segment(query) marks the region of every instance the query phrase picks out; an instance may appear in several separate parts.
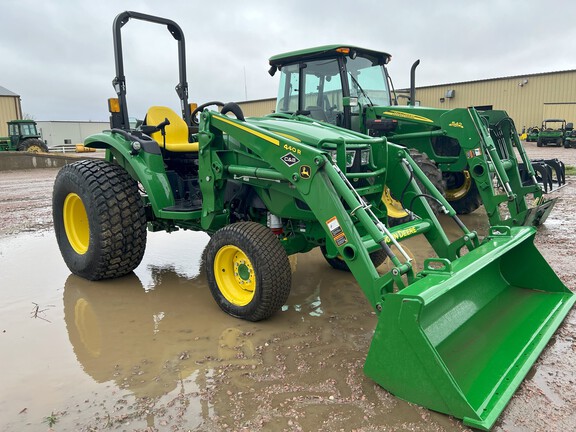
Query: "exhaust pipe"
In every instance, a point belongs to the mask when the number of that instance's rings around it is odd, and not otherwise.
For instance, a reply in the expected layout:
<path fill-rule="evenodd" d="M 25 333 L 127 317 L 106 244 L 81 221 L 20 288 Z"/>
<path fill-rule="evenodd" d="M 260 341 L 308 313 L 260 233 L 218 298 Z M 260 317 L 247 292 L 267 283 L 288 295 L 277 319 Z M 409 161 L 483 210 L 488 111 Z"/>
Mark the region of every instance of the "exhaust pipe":
<path fill-rule="evenodd" d="M 418 58 L 413 64 L 411 68 L 410 75 L 410 96 L 409 105 L 411 106 L 415 106 L 415 92 L 416 94 L 415 87 L 415 71 L 417 67 L 420 63 L 420 61 Z"/>

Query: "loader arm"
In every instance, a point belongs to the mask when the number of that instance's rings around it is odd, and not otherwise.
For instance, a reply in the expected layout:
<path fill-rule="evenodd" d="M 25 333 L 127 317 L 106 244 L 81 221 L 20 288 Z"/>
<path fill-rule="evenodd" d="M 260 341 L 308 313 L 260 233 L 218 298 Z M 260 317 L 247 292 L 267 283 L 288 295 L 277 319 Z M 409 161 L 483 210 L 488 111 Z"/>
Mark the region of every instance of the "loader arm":
<path fill-rule="evenodd" d="M 488 111 L 482 114 L 490 120 L 485 122 L 475 108 L 458 108 L 447 111 L 414 107 L 398 107 L 390 108 L 374 107 L 369 117 L 396 119 L 406 124 L 411 123 L 419 127 L 405 127 L 406 132 L 394 133 L 390 139 L 421 151 L 434 153 L 433 158 L 443 172 L 455 172 L 465 170 L 469 172 L 477 187 L 490 222 L 491 226 L 504 225 L 514 226 L 527 225 L 536 225 L 543 223 L 554 204 L 553 200 L 545 201 L 542 197 L 542 190 L 536 181 L 532 167 L 522 146 L 517 140 L 502 136 L 496 143 L 490 132 L 490 125 L 503 120 L 501 111 Z M 461 148 L 457 156 L 436 155 L 435 150 L 424 143 L 435 137 L 446 137 L 456 140 Z M 532 184 L 523 185 L 514 148 L 518 148 L 521 160 L 528 168 Z M 510 216 L 502 215 L 499 207 L 505 204 Z M 533 208 L 528 208 L 527 199 L 533 199 L 538 205 Z M 511 128 L 504 128 L 509 133 Z"/>
<path fill-rule="evenodd" d="M 375 310 L 383 293 L 392 290 L 394 279 L 392 272 L 380 276 L 371 262 L 365 243 L 386 245 L 385 238 L 387 234 L 381 231 L 359 202 L 349 196 L 348 211 L 344 206 L 343 198 L 339 192 L 345 190 L 346 186 L 333 165 L 322 151 L 250 124 L 212 112 L 205 111 L 202 115 L 199 137 L 200 181 L 204 204 L 202 225 L 207 230 L 224 210 L 223 203 L 218 200 L 218 183 L 233 175 L 246 182 L 264 180 L 288 184 L 297 191 L 300 197 L 310 209 L 325 233 L 326 241 L 332 241 L 341 256 L 345 259 Z M 237 165 L 224 165 L 216 149 L 226 150 L 218 141 L 232 138 L 242 143 L 244 147 L 266 161 L 267 167 L 249 167 Z M 390 256 L 402 270 L 402 274 L 412 274 L 411 263 L 403 263 L 390 252 Z M 296 155 L 299 162 L 292 165 L 285 163 L 282 158 L 289 153 Z M 386 146 L 386 139 L 370 140 L 374 146 Z M 368 235 L 363 238 L 357 230 L 360 225 Z M 351 217 L 352 209 L 357 209 Z"/>

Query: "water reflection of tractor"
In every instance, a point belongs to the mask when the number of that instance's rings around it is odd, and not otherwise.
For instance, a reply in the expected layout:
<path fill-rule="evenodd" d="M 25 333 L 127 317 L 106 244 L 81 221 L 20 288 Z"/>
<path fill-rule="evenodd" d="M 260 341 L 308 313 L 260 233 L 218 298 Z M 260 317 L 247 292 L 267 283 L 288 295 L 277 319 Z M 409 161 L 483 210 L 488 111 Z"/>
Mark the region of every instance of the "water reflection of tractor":
<path fill-rule="evenodd" d="M 193 376 L 196 386 L 205 387 L 206 374 L 215 366 L 214 361 L 224 360 L 227 364 L 244 365 L 254 364 L 255 349 L 250 340 L 229 320 L 213 320 L 213 304 L 203 279 L 184 284 L 171 269 L 152 269 L 153 275 L 160 282 L 153 290 L 145 291 L 135 274 L 122 279 L 97 284 L 72 275 L 67 279 L 64 289 L 64 314 L 70 341 L 79 362 L 86 373 L 99 383 L 114 381 L 119 388 L 128 390 L 138 398 L 157 398 L 173 391 L 187 378 Z M 188 352 L 193 347 L 193 353 Z"/>
<path fill-rule="evenodd" d="M 343 261 L 356 280 L 379 318 L 364 369 L 368 376 L 400 398 L 461 418 L 468 425 L 489 430 L 574 303 L 575 296 L 565 287 L 533 244 L 535 228 L 518 226 L 493 226 L 484 240 L 467 228 L 404 147 L 390 143 L 384 136 L 375 138 L 302 116 L 245 118 L 238 106 L 229 102 L 218 112 L 201 105 L 192 111 L 189 104 L 183 31 L 174 21 L 127 11 L 114 21 L 114 40 L 117 75 L 113 82 L 119 98 L 110 100 L 111 129 L 85 139 L 85 146 L 106 149 L 106 159 L 82 161 L 62 168 L 55 181 L 53 199 L 54 224 L 59 247 L 69 270 L 85 279 L 96 280 L 125 276 L 140 264 L 146 245 L 147 227 L 152 231 L 187 229 L 206 232 L 212 235 L 204 255 L 209 289 L 220 309 L 233 316 L 254 322 L 270 317 L 284 306 L 291 290 L 291 272 L 288 256 L 320 247 L 329 264 Z M 143 124 L 136 130 L 129 125 L 120 29 L 132 18 L 164 25 L 178 42 L 180 81 L 176 87 L 182 110 L 182 117 L 165 107 L 150 107 Z M 391 228 L 382 198 L 385 187 L 404 202 L 416 217 Z M 417 236 L 435 250 L 417 273 L 401 241 Z M 437 201 L 458 228 L 458 235 L 449 239 L 426 199 Z M 468 121 L 457 111 L 442 118 L 448 124 Z M 375 268 L 387 259 L 391 269 L 381 274 Z M 112 303 L 115 292 L 105 298 Z"/>

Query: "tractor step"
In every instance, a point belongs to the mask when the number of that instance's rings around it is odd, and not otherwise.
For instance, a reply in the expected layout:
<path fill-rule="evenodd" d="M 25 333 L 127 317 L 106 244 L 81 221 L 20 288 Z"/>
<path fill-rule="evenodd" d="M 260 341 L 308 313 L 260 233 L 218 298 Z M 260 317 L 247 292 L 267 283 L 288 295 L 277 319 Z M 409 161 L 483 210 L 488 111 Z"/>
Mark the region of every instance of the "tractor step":
<path fill-rule="evenodd" d="M 175 205 L 163 208 L 163 211 L 174 212 L 186 212 L 197 211 L 202 209 L 202 200 L 185 200 L 176 200 Z"/>

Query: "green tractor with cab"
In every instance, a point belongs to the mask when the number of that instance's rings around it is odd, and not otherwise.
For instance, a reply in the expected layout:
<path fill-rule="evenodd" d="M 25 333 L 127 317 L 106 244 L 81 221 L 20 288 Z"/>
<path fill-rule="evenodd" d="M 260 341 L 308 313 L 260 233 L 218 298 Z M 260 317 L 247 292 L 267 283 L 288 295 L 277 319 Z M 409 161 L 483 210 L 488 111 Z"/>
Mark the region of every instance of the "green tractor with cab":
<path fill-rule="evenodd" d="M 188 102 L 184 34 L 175 21 L 135 12 L 122 12 L 113 24 L 116 72 L 113 82 L 118 98 L 109 99 L 110 129 L 86 138 L 85 147 L 106 149 L 105 160 L 83 160 L 62 168 L 53 184 L 53 217 L 56 236 L 63 259 L 72 273 L 93 281 L 126 276 L 139 265 L 145 251 L 147 232 L 185 230 L 208 232 L 211 238 L 204 254 L 209 288 L 219 308 L 232 316 L 251 321 L 264 320 L 280 310 L 290 294 L 292 272 L 287 256 L 320 248 L 329 265 L 352 273 L 379 318 L 364 369 L 367 375 L 398 397 L 462 419 L 468 425 L 487 430 L 492 426 L 576 300 L 533 245 L 536 228 L 523 226 L 493 226 L 485 240 L 467 228 L 404 147 L 390 142 L 385 136 L 373 137 L 313 119 L 306 115 L 245 118 L 237 104 L 212 102 L 192 108 Z M 181 115 L 164 106 L 151 106 L 142 124 L 135 128 L 129 122 L 120 30 L 132 19 L 165 26 L 178 43 L 179 79 L 176 89 L 181 108 Z M 381 199 L 385 188 L 408 203 L 415 218 L 392 227 L 388 222 L 388 209 Z M 435 250 L 419 273 L 401 241 L 418 235 Z M 432 198 L 460 229 L 460 234 L 449 240 L 430 205 Z M 377 269 L 386 259 L 391 270 Z"/>
<path fill-rule="evenodd" d="M 415 106 L 401 106 L 393 103 L 398 99 L 386 66 L 392 58 L 388 53 L 344 45 L 329 45 L 276 55 L 270 58 L 270 75 L 281 72 L 275 115 L 280 118 L 304 115 L 316 121 L 328 123 L 375 137 L 386 137 L 393 142 L 409 148 L 413 157 L 418 159 L 424 169 L 458 214 L 468 214 L 483 204 L 491 225 L 538 225 L 544 222 L 556 200 L 546 200 L 536 178 L 534 170 L 521 142 L 512 119 L 503 111 L 478 111 L 472 107 L 448 110 Z M 383 198 L 394 213 L 400 218 L 410 213 L 409 203 L 400 197 L 386 193 Z M 419 61 L 412 66 L 410 101 L 415 102 L 415 70 Z M 526 172 L 521 173 L 519 167 L 523 167 Z"/>
<path fill-rule="evenodd" d="M 12 120 L 7 123 L 8 127 L 9 135 L 8 137 L 0 137 L 0 151 L 22 151 L 36 153 L 46 153 L 49 151 L 47 145 L 41 138 L 41 136 L 38 131 L 36 122 L 32 120 Z"/>

